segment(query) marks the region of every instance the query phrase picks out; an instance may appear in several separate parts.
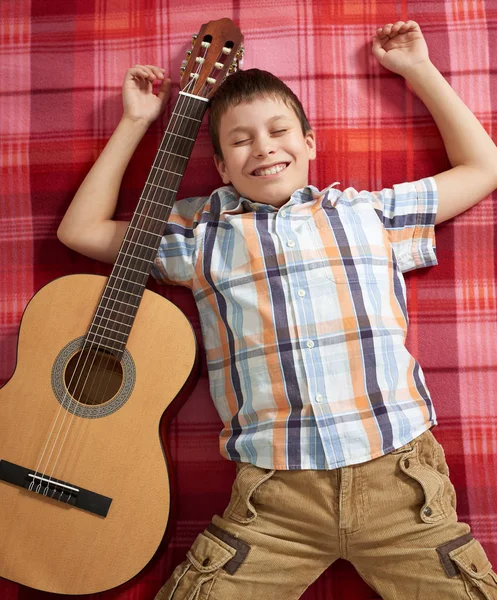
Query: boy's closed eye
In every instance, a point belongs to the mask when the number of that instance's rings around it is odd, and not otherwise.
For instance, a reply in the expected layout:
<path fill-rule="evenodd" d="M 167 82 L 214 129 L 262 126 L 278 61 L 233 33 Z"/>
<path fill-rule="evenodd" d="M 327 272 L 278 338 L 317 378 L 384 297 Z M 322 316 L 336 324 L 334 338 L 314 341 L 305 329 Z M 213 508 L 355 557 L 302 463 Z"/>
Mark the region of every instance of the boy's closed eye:
<path fill-rule="evenodd" d="M 286 129 L 280 129 L 282 130 L 275 131 L 271 133 L 271 135 L 282 134 L 286 132 L 288 130 Z M 248 139 L 245 139 L 241 140 L 235 141 L 233 145 L 239 145 L 246 142 L 251 141 Z"/>

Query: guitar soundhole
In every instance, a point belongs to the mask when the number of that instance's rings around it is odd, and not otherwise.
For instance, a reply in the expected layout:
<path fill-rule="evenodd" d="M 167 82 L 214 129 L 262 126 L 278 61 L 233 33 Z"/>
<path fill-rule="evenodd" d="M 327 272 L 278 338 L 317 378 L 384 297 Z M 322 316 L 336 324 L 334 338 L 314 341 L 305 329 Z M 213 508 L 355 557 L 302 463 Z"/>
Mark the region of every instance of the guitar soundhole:
<path fill-rule="evenodd" d="M 121 388 L 123 381 L 123 371 L 120 361 L 111 353 L 101 349 L 87 349 L 76 352 L 69 361 L 64 373 L 64 379 L 65 385 L 71 396 L 80 403 L 93 406 L 103 404 L 114 398 Z"/>

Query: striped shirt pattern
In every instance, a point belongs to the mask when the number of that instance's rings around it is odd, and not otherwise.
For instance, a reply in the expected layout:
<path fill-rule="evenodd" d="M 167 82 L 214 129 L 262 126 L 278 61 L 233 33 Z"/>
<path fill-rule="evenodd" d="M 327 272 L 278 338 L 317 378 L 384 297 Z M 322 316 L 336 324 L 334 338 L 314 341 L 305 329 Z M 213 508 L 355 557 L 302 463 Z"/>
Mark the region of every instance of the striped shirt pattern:
<path fill-rule="evenodd" d="M 321 191 L 311 185 L 296 191 L 280 209 L 241 197 L 231 185 L 217 189 L 209 196 L 187 198 L 175 202 L 151 273 L 159 282 L 187 286 L 192 290 L 198 308 L 206 353 L 211 395 L 224 426 L 220 435 L 220 452 L 226 458 L 275 469 L 329 469 L 369 461 L 403 445 L 436 424 L 436 417 L 421 367 L 405 346 L 408 322 L 404 272 L 437 264 L 434 227 L 438 201 L 435 179 L 430 177 L 373 192 L 329 187 Z"/>

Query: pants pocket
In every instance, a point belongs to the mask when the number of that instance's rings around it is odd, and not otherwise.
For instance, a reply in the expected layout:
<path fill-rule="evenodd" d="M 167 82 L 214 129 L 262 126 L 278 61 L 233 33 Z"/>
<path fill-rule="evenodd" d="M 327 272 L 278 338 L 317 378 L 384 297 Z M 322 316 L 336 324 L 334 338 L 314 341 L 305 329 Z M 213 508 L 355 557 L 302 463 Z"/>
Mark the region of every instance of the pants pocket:
<path fill-rule="evenodd" d="M 497 574 L 492 570 L 492 566 L 488 559 L 482 546 L 476 539 L 472 539 L 470 542 L 449 552 L 448 555 L 453 562 L 455 562 L 464 581 L 468 593 L 468 597 L 474 600 L 497 600 Z"/>
<path fill-rule="evenodd" d="M 169 579 L 157 594 L 154 600 L 208 600 L 211 590 L 219 571 L 235 558 L 237 550 L 214 536 L 208 529 L 198 535 L 187 554 L 187 559 L 176 568 Z"/>
<path fill-rule="evenodd" d="M 223 515 L 223 518 L 245 524 L 249 523 L 257 517 L 256 505 L 258 496 L 264 483 L 273 476 L 275 470 L 264 469 L 248 463 L 239 464 L 237 467 L 238 471 L 233 486 L 230 501 Z"/>
<path fill-rule="evenodd" d="M 448 517 L 451 512 L 455 510 L 454 504 L 455 496 L 455 492 L 448 476 L 443 474 L 436 468 L 426 462 L 420 454 L 419 444 L 415 444 L 410 450 L 403 453 L 399 461 L 400 469 L 411 479 L 415 481 L 422 488 L 424 497 L 424 502 L 419 511 L 420 518 L 423 522 L 432 524 Z"/>

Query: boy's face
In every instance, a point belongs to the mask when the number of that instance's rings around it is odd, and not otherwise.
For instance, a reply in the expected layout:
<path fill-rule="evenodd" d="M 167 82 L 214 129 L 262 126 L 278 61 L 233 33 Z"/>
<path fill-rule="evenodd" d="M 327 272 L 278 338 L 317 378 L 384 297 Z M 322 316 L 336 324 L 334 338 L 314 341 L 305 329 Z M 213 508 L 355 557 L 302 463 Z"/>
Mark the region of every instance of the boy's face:
<path fill-rule="evenodd" d="M 261 98 L 229 108 L 221 117 L 219 137 L 223 160 L 215 156 L 215 162 L 224 184 L 232 184 L 240 195 L 254 201 L 279 207 L 287 202 L 294 191 L 307 185 L 309 161 L 314 159 L 316 155 L 314 132 L 310 131 L 304 136 L 299 120 L 293 108 L 287 106 L 283 100 L 274 100 Z M 273 168 L 271 172 L 263 168 Z"/>

